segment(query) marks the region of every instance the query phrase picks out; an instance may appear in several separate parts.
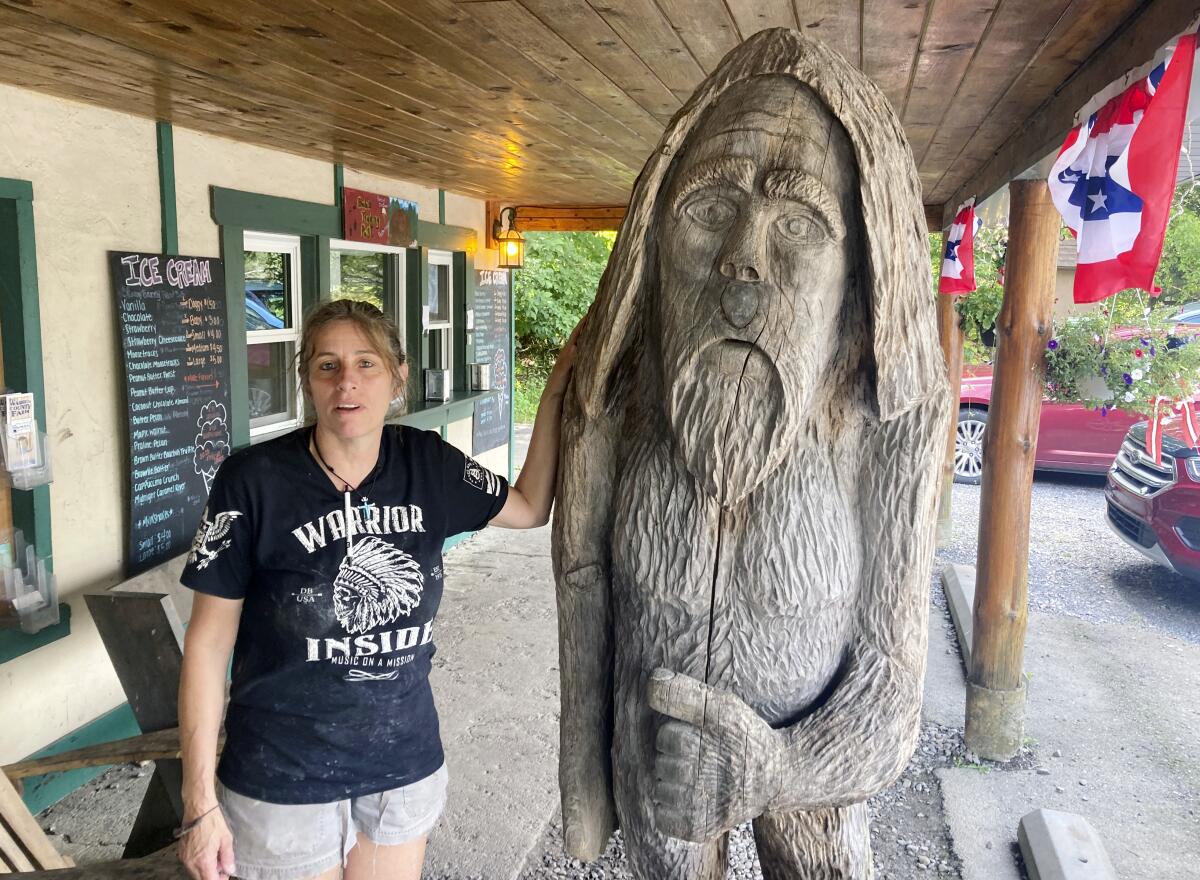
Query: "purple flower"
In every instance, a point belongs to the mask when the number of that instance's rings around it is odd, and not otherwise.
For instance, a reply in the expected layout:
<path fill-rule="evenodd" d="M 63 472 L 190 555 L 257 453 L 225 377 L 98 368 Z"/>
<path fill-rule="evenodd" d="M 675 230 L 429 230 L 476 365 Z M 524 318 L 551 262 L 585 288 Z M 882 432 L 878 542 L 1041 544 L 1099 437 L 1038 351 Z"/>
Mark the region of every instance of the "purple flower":
<path fill-rule="evenodd" d="M 1156 355 L 1156 350 L 1154 346 L 1149 347 L 1149 353 L 1152 358 Z"/>
<path fill-rule="evenodd" d="M 1100 413 L 1102 417 L 1107 417 L 1108 411 L 1107 406 L 1100 406 Z"/>
<path fill-rule="evenodd" d="M 1140 342 L 1143 346 L 1147 346 L 1150 344 L 1150 340 L 1148 338 L 1142 337 L 1140 338 Z"/>
<path fill-rule="evenodd" d="M 1133 384 L 1133 379 L 1129 373 L 1123 373 L 1123 377 L 1124 383 L 1128 386 Z"/>
<path fill-rule="evenodd" d="M 1107 377 L 1108 373 L 1108 369 L 1107 365 L 1102 364 L 1099 369 L 1101 377 Z"/>
<path fill-rule="evenodd" d="M 1051 350 L 1056 350 L 1059 346 L 1059 342 L 1055 339 L 1051 339 L 1047 344 L 1047 348 Z"/>

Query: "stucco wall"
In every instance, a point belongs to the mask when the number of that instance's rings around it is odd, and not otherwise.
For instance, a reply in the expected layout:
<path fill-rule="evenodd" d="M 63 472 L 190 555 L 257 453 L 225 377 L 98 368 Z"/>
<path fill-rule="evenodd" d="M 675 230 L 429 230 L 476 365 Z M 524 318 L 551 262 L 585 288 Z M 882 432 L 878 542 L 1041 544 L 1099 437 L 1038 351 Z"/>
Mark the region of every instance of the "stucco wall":
<path fill-rule="evenodd" d="M 0 85 L 0 176 L 32 181 L 33 189 L 47 421 L 55 478 L 50 490 L 54 565 L 60 590 L 72 605 L 72 636 L 0 665 L 0 717 L 6 719 L 0 739 L 0 762 L 18 759 L 124 701 L 82 598 L 82 590 L 108 587 L 120 577 L 125 536 L 125 442 L 124 401 L 113 298 L 107 265 L 107 250 L 159 251 L 160 237 L 155 126 L 152 122 Z"/>
<path fill-rule="evenodd" d="M 160 251 L 161 242 L 155 125 L 152 121 L 0 85 L 0 175 L 33 183 L 47 417 L 56 475 L 50 490 L 55 569 L 62 594 L 72 605 L 72 635 L 0 666 L 0 718 L 21 720 L 0 725 L 0 763 L 19 760 L 125 701 L 82 599 L 82 592 L 104 589 L 122 580 L 127 523 L 127 447 L 121 360 L 107 259 L 108 250 Z M 209 187 L 215 185 L 327 204 L 334 200 L 333 167 L 327 164 L 176 127 L 174 133 L 179 241 L 183 254 L 219 256 L 219 231 L 211 218 Z M 416 200 L 423 220 L 437 222 L 437 189 L 345 170 L 346 184 Z M 475 228 L 482 242 L 484 203 L 447 193 L 446 222 Z M 502 473 L 507 471 L 507 448 L 490 452 L 485 464 Z M 470 452 L 470 420 L 453 427 L 454 441 Z M 478 269 L 494 265 L 494 251 L 475 254 Z"/>
<path fill-rule="evenodd" d="M 173 136 L 175 159 L 176 197 L 180 251 L 187 256 L 219 256 L 219 228 L 211 218 L 210 185 L 331 205 L 334 200 L 334 178 L 332 166 L 326 163 L 176 127 Z"/>

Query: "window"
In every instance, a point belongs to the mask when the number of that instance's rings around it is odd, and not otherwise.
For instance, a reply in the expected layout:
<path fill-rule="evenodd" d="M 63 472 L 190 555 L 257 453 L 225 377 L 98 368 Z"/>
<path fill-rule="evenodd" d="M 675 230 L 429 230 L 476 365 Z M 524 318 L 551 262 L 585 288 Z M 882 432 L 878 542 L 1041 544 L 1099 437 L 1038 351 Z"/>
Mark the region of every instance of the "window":
<path fill-rule="evenodd" d="M 395 320 L 402 339 L 404 333 L 403 282 L 404 249 L 353 242 L 333 240 L 330 249 L 330 299 L 349 299 L 370 302 Z"/>
<path fill-rule="evenodd" d="M 298 426 L 301 420 L 302 402 L 295 369 L 301 311 L 300 274 L 300 238 L 295 236 L 247 232 L 244 238 L 245 315 L 247 333 L 250 430 L 252 442 L 267 435 Z"/>
<path fill-rule="evenodd" d="M 427 297 L 423 309 L 426 330 L 428 334 L 428 369 L 451 370 L 453 365 L 453 342 L 452 325 L 453 303 L 453 273 L 451 252 L 430 250 L 428 256 L 428 282 Z"/>

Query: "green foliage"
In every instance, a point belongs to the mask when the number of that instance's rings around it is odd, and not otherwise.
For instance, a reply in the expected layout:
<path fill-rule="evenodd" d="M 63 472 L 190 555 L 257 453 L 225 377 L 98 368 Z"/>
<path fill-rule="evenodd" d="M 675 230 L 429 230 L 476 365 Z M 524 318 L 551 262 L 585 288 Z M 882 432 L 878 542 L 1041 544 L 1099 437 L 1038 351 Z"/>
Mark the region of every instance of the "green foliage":
<path fill-rule="evenodd" d="M 515 274 L 514 287 L 516 344 L 518 357 L 531 357 L 543 364 L 550 364 L 571 331 L 586 312 L 592 302 L 615 239 L 615 233 L 530 233 L 526 235 L 525 267 Z"/>
<path fill-rule="evenodd" d="M 331 256 L 331 273 L 336 282 L 331 284 L 330 299 L 348 299 L 368 302 L 382 310 L 385 266 L 384 255 L 379 253 L 334 250 Z"/>
<path fill-rule="evenodd" d="M 533 422 L 547 377 L 560 348 L 592 303 L 615 240 L 615 233 L 530 233 L 526 235 L 525 267 L 514 274 L 516 364 L 514 388 L 514 420 L 520 423 Z"/>
<path fill-rule="evenodd" d="M 1200 343 L 1186 325 L 1175 327 L 1167 320 L 1148 309 L 1133 322 L 1118 322 L 1117 314 L 1107 309 L 1073 317 L 1059 324 L 1046 352 L 1047 395 L 1054 400 L 1082 403 L 1091 408 L 1116 408 L 1149 416 L 1153 413 L 1155 397 L 1162 396 L 1173 402 L 1192 398 L 1200 388 Z"/>
<path fill-rule="evenodd" d="M 964 359 L 966 363 L 982 363 L 991 359 L 991 351 L 985 339 L 993 328 L 1002 303 L 1003 289 L 1000 283 L 1000 275 L 1003 268 L 1007 243 L 1007 229 L 1000 227 L 984 227 L 976 234 L 974 245 L 976 290 L 969 294 L 956 297 L 956 307 L 961 317 L 964 331 Z M 929 241 L 933 289 L 937 290 L 942 260 L 942 235 L 930 234 Z"/>

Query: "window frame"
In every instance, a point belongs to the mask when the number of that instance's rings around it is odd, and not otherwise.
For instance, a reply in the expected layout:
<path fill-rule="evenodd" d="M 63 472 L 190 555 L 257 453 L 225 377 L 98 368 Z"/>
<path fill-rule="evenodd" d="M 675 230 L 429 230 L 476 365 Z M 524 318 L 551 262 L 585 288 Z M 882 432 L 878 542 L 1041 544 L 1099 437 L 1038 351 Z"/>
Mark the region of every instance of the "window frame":
<path fill-rule="evenodd" d="M 244 230 L 243 235 L 243 253 L 247 251 L 285 254 L 289 256 L 291 281 L 289 306 L 292 326 L 278 329 L 245 331 L 247 356 L 249 345 L 293 342 L 293 359 L 298 353 L 303 313 L 302 296 L 302 239 L 301 235 Z M 298 377 L 292 369 L 289 374 L 294 387 L 293 418 L 266 422 L 260 421 L 271 416 L 249 417 L 249 435 L 251 444 L 299 427 L 304 421 L 304 395 Z M 244 272 L 242 297 L 244 302 Z M 249 389 L 247 389 L 247 404 L 249 400 Z"/>
<path fill-rule="evenodd" d="M 385 255 L 384 303 L 384 311 L 396 324 L 401 341 L 407 339 L 406 333 L 407 325 L 406 314 L 407 274 L 406 270 L 408 249 L 403 247 L 351 241 L 340 239 L 329 239 L 329 252 L 331 256 L 334 251 L 352 251 L 381 253 Z M 331 300 L 335 298 L 331 289 L 324 293 Z M 388 294 L 389 283 L 393 294 L 389 302 Z M 394 259 L 387 259 L 386 255 L 391 255 Z"/>

